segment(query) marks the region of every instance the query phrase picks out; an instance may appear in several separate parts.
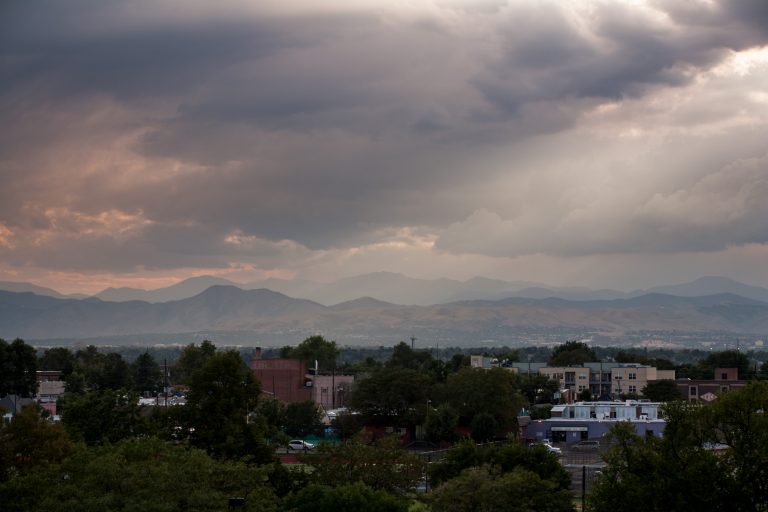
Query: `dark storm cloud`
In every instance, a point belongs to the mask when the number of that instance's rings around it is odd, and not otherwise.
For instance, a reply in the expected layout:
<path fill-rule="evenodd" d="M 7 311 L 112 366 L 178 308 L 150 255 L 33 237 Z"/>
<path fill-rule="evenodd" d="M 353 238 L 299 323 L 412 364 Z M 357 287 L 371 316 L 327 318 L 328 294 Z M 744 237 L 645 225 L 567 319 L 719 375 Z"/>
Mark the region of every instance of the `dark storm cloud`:
<path fill-rule="evenodd" d="M 311 19 L 279 20 L 261 17 L 196 20 L 179 23 L 171 18 L 148 20 L 143 23 L 128 16 L 126 22 L 120 23 L 121 10 L 117 4 L 101 2 L 73 2 L 29 3 L 17 2 L 8 9 L 3 26 L 2 45 L 4 77 L 0 83 L 4 90 L 44 83 L 42 93 L 50 95 L 49 99 L 63 100 L 71 96 L 84 96 L 101 93 L 110 95 L 120 100 L 142 100 L 156 95 L 176 98 L 203 85 L 212 77 L 241 62 L 252 62 L 290 47 L 315 44 L 334 33 L 334 22 L 351 22 L 346 17 L 336 20 Z M 151 4 L 135 5 L 135 10 L 152 8 Z"/>
<path fill-rule="evenodd" d="M 116 268 L 226 265 L 230 258 L 275 265 L 285 253 L 267 242 L 294 241 L 312 249 L 343 248 L 376 241 L 381 231 L 416 226 L 438 233 L 449 228 L 438 244 L 443 250 L 501 255 L 542 252 L 565 254 L 626 250 L 637 235 L 648 239 L 653 251 L 719 247 L 763 239 L 755 229 L 726 225 L 710 222 L 685 229 L 685 212 L 699 207 L 697 196 L 712 196 L 700 175 L 688 180 L 693 195 L 680 193 L 658 174 L 659 195 L 636 199 L 637 217 L 611 215 L 610 207 L 598 208 L 599 216 L 624 219 L 626 223 L 602 221 L 598 231 L 587 221 L 562 222 L 577 210 L 570 201 L 553 202 L 549 211 L 510 227 L 504 220 L 515 216 L 496 214 L 510 202 L 494 183 L 525 172 L 505 150 L 534 137 L 565 131 L 581 122 L 585 112 L 608 100 L 639 99 L 660 89 L 686 86 L 733 51 L 767 43 L 764 2 L 725 2 L 697 10 L 671 2 L 656 3 L 660 11 L 607 2 L 590 3 L 588 12 L 570 10 L 567 3 L 517 3 L 428 10 L 412 18 L 338 7 L 321 13 L 274 12 L 246 4 L 178 4 L 179 13 L 161 2 L 94 2 L 6 3 L 2 8 L 0 101 L 3 108 L 0 172 L 0 229 L 39 232 L 40 237 L 18 237 L 6 260 L 46 266 Z M 65 230 L 63 215 L 49 212 L 52 207 L 91 216 L 115 209 L 147 222 L 123 238 L 112 235 L 107 227 L 78 236 L 79 223 Z M 759 210 L 749 198 L 746 219 Z M 547 182 L 530 188 L 547 195 Z M 493 240 L 478 240 L 483 232 Z"/>
<path fill-rule="evenodd" d="M 758 6 L 758 2 L 742 2 L 742 9 L 733 8 L 733 12 L 718 10 L 709 15 L 726 27 L 699 26 L 696 19 L 684 14 L 674 18 L 678 24 L 671 25 L 648 15 L 638 18 L 638 13 L 619 4 L 597 3 L 593 15 L 593 24 L 587 28 L 575 25 L 556 4 L 521 5 L 508 11 L 501 55 L 487 64 L 486 72 L 473 79 L 478 88 L 495 107 L 514 115 L 526 103 L 538 101 L 557 101 L 569 98 L 616 99 L 639 96 L 654 86 L 681 86 L 694 78 L 698 69 L 714 64 L 723 58 L 729 50 L 738 50 L 765 44 L 768 39 L 768 30 L 755 30 L 753 26 L 760 26 L 748 14 L 764 15 L 765 8 Z"/>

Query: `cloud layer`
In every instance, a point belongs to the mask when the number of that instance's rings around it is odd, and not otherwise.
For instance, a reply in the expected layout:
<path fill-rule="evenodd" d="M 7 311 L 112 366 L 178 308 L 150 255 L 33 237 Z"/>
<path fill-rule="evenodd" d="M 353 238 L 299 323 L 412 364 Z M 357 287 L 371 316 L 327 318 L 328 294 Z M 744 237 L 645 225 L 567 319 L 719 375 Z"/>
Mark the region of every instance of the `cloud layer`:
<path fill-rule="evenodd" d="M 470 277 L 476 273 L 511 278 L 550 275 L 550 282 L 572 282 L 584 277 L 583 261 L 597 269 L 642 258 L 650 270 L 684 255 L 701 255 L 703 273 L 760 279 L 758 267 L 733 269 L 763 254 L 768 238 L 765 192 L 768 187 L 768 93 L 768 5 L 760 0 L 612 2 L 474 2 L 426 1 L 399 5 L 386 2 L 226 2 L 215 7 L 206 2 L 9 2 L 0 12 L 0 104 L 3 110 L 0 148 L 0 277 L 44 281 L 100 276 L 100 282 L 181 277 L 190 273 L 213 272 L 248 279 L 266 276 L 333 278 L 356 272 L 391 270 L 426 276 Z M 651 271 L 616 286 L 662 279 Z"/>

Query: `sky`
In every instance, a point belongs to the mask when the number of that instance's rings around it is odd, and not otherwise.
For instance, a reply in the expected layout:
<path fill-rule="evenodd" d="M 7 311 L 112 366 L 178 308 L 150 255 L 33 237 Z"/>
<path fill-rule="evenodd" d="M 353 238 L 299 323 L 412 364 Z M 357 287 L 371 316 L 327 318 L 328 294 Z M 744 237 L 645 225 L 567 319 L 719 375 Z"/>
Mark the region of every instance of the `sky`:
<path fill-rule="evenodd" d="M 161 287 L 195 275 L 216 275 L 243 283 L 274 278 L 325 281 L 376 271 L 399 272 L 413 277 L 467 279 L 477 276 L 569 286 L 634 289 L 716 275 L 768 287 L 768 3 L 763 0 L 534 1 L 456 0 L 320 0 L 198 1 L 8 0 L 0 10 L 0 280 L 31 282 L 66 292 L 94 293 L 108 286 Z"/>

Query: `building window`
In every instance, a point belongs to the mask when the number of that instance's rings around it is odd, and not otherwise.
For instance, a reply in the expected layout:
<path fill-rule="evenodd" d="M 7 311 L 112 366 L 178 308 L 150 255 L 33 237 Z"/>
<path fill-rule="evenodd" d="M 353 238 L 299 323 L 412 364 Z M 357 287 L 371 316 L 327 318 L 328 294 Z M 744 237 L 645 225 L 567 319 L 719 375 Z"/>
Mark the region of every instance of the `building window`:
<path fill-rule="evenodd" d="M 637 387 L 634 385 L 629 385 L 629 393 L 636 393 L 637 391 Z"/>
<path fill-rule="evenodd" d="M 636 380 L 636 373 L 629 373 L 628 375 L 628 379 L 631 380 Z"/>
<path fill-rule="evenodd" d="M 721 376 L 721 380 L 729 380 L 728 378 L 728 374 L 726 373 L 722 373 Z"/>
<path fill-rule="evenodd" d="M 587 378 L 588 377 L 584 374 L 579 374 L 579 380 L 586 380 Z"/>
<path fill-rule="evenodd" d="M 692 397 L 697 397 L 698 395 L 697 390 L 697 386 L 691 386 L 689 389 L 689 396 Z"/>
<path fill-rule="evenodd" d="M 585 387 L 584 385 L 579 385 L 578 387 L 578 391 L 580 392 L 584 391 Z"/>

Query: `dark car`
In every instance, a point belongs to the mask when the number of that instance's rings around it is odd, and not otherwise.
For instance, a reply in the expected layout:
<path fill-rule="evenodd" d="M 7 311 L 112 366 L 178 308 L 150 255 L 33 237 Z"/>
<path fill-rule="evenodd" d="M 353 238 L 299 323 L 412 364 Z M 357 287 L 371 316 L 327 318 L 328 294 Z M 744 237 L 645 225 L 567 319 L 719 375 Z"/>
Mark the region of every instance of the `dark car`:
<path fill-rule="evenodd" d="M 595 451 L 599 450 L 599 441 L 595 441 L 583 440 L 585 441 L 580 441 L 576 443 L 572 446 L 572 450 L 577 451 Z"/>

